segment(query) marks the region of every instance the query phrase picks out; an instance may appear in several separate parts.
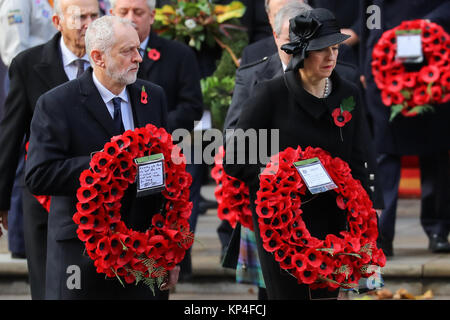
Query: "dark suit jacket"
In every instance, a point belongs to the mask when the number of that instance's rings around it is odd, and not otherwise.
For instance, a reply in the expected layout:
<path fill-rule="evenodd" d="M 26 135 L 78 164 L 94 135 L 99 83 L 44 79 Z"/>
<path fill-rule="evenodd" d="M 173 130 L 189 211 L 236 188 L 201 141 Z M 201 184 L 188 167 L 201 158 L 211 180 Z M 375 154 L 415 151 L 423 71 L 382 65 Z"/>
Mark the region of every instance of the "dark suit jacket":
<path fill-rule="evenodd" d="M 245 101 L 250 97 L 254 87 L 260 82 L 271 79 L 278 75 L 282 75 L 283 69 L 278 53 L 276 53 L 259 61 L 244 65 L 243 65 L 236 71 L 235 78 L 235 87 L 234 87 L 232 100 L 225 119 L 224 126 L 224 130 L 235 128 L 240 115 L 242 111 L 242 107 Z"/>
<path fill-rule="evenodd" d="M 191 131 L 194 127 L 194 121 L 201 119 L 203 111 L 203 105 L 202 94 L 200 84 L 200 74 L 198 64 L 194 52 L 187 46 L 179 42 L 165 39 L 158 36 L 154 33 L 150 33 L 147 49 L 157 49 L 160 53 L 160 58 L 156 61 L 149 59 L 146 51 L 144 57 L 139 69 L 138 76 L 139 78 L 150 81 L 161 86 L 164 90 L 167 96 L 168 118 L 168 127 L 171 132 L 178 128 L 183 128 Z"/>
<path fill-rule="evenodd" d="M 134 287 L 125 289 L 116 281 L 105 281 L 104 276 L 96 273 L 93 261 L 83 254 L 84 245 L 77 237 L 76 231 L 77 226 L 71 218 L 76 211 L 76 192 L 79 187 L 79 177 L 82 171 L 88 168 L 91 153 L 102 149 L 104 145 L 115 134 L 113 121 L 92 79 L 92 68 L 77 79 L 66 83 L 46 93 L 39 98 L 31 124 L 30 145 L 26 164 L 25 181 L 31 192 L 35 194 L 43 194 L 53 196 L 48 222 L 47 267 L 46 298 L 53 299 L 142 298 L 152 298 L 149 288 Z M 149 123 L 159 127 L 167 127 L 166 99 L 162 88 L 147 81 L 138 80 L 127 87 L 132 107 L 135 127 L 142 127 Z M 122 220 L 131 228 L 142 231 L 148 227 L 152 213 L 159 209 L 161 196 L 135 198 L 135 185 L 128 187 L 128 193 L 122 202 Z M 67 267 L 76 264 L 81 270 L 81 289 L 69 289 L 66 285 L 68 275 Z M 142 85 L 150 98 L 147 104 L 141 104 L 140 99 Z"/>
<path fill-rule="evenodd" d="M 414 117 L 397 116 L 392 122 L 389 121 L 390 111 L 381 101 L 381 92 L 375 84 L 371 67 L 373 48 L 384 32 L 398 26 L 403 20 L 427 19 L 442 26 L 446 32 L 450 32 L 450 2 L 437 0 L 417 0 L 408 2 L 407 6 L 403 1 L 391 1 L 376 0 L 372 1 L 364 1 L 361 5 L 361 16 L 366 17 L 365 9 L 372 4 L 380 8 L 381 15 L 380 28 L 376 29 L 369 29 L 362 23 L 360 41 L 360 59 L 367 84 L 366 99 L 369 112 L 374 122 L 374 130 L 377 149 L 379 153 L 402 155 L 425 155 L 450 150 L 450 128 L 449 124 L 450 114 L 450 102 L 436 106 L 435 112 L 430 112 Z"/>
<path fill-rule="evenodd" d="M 24 136 L 28 141 L 29 135 L 29 128 L 36 102 L 40 95 L 68 80 L 63 67 L 59 46 L 61 34 L 57 33 L 50 41 L 42 45 L 26 50 L 19 54 L 13 59 L 9 69 L 10 85 L 10 90 L 6 99 L 4 109 L 4 116 L 0 124 L 0 144 L 2 148 L 0 155 L 0 209 L 5 210 L 9 210 L 12 189 L 16 170 L 18 163 Z"/>

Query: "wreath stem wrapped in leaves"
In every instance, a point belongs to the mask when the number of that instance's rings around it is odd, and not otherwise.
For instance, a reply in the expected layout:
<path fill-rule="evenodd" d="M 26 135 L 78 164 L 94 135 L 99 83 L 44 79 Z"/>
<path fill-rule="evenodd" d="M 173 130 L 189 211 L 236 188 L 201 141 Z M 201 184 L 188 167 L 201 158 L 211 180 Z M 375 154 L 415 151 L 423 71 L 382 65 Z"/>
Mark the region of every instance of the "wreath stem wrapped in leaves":
<path fill-rule="evenodd" d="M 188 220 L 192 210 L 192 204 L 189 200 L 189 187 L 193 181 L 191 175 L 185 171 L 185 159 L 179 147 L 173 144 L 171 137 L 164 129 L 148 124 L 147 126 L 127 131 L 123 134 L 112 138 L 110 142 L 106 143 L 103 150 L 94 154 L 90 162 L 90 167 L 80 175 L 80 187 L 77 192 L 77 211 L 72 218 L 78 226 L 77 233 L 80 240 L 84 242 L 87 254 L 93 260 L 98 273 L 103 273 L 108 277 L 117 277 L 121 283 L 137 283 L 141 281 L 154 291 L 155 284 L 159 287 L 166 277 L 168 272 L 184 259 L 185 251 L 190 248 L 193 242 L 193 234 L 190 229 Z M 135 182 L 137 170 L 134 159 L 158 153 L 164 154 L 165 189 L 161 192 L 165 202 L 160 212 L 154 213 L 151 219 L 151 227 L 144 232 L 138 232 L 128 228 L 121 219 L 121 200 L 126 189 Z"/>
<path fill-rule="evenodd" d="M 272 158 L 260 178 L 260 188 L 257 193 L 256 208 L 261 238 L 266 251 L 273 253 L 275 260 L 301 283 L 309 285 L 311 289 L 326 288 L 333 291 L 339 287 L 346 288 L 357 288 L 360 277 L 368 277 L 374 274 L 379 268 L 385 265 L 386 259 L 381 249 L 376 248 L 376 240 L 378 235 L 376 211 L 372 207 L 372 203 L 360 182 L 352 177 L 348 164 L 339 158 L 332 158 L 329 153 L 319 148 L 308 147 L 303 150 L 299 147 L 296 149 L 288 148 Z M 316 157 L 319 159 L 338 188 L 327 192 L 337 192 L 336 203 L 339 208 L 347 212 L 348 230 L 340 231 L 340 236 L 329 234 L 322 240 L 312 236 L 308 230 L 302 218 L 302 198 L 307 192 L 306 185 L 292 163 Z"/>

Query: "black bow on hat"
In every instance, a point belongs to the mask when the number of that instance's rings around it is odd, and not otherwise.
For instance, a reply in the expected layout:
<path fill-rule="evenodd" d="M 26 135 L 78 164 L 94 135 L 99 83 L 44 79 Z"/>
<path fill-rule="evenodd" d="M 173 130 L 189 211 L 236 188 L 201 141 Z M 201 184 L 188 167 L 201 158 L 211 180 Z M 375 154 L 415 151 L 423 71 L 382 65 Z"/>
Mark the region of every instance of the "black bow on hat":
<path fill-rule="evenodd" d="M 287 67 L 286 71 L 299 69 L 303 67 L 303 61 L 306 57 L 306 50 L 308 46 L 310 40 L 315 34 L 322 24 L 318 20 L 311 16 L 309 11 L 306 16 L 297 16 L 294 18 L 290 19 L 290 27 L 289 29 L 291 42 L 286 44 L 282 45 L 281 49 L 287 53 L 293 55 Z"/>

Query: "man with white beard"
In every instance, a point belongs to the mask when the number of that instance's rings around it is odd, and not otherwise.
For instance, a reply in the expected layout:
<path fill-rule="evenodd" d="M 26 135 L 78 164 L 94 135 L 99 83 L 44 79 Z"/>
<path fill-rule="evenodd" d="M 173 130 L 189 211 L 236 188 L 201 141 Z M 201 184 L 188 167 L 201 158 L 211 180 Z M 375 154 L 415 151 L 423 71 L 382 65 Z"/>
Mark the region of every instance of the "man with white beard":
<path fill-rule="evenodd" d="M 77 226 L 72 219 L 76 210 L 76 196 L 81 172 L 89 167 L 91 153 L 102 149 L 112 136 L 150 124 L 163 128 L 167 127 L 166 98 L 162 88 L 152 83 L 141 80 L 136 80 L 139 64 L 142 60 L 139 50 L 140 42 L 137 32 L 129 20 L 111 16 L 105 16 L 93 22 L 89 27 L 85 35 L 86 49 L 92 67 L 79 78 L 69 82 L 43 95 L 38 101 L 31 125 L 31 135 L 25 175 L 25 182 L 32 193 L 52 196 L 48 225 L 47 262 L 46 299 L 168 299 L 168 291 L 178 280 L 179 266 L 170 271 L 166 283 L 156 290 L 154 296 L 149 288 L 142 284 L 122 286 L 118 280 L 105 279 L 105 275 L 97 273 L 94 263 L 84 251 L 84 245 L 77 235 Z M 128 227 L 138 231 L 147 229 L 151 220 L 148 212 L 158 212 L 162 201 L 161 194 L 136 199 L 136 190 L 130 186 L 122 200 L 121 216 Z M 76 286 L 68 286 L 75 270 L 79 276 Z M 142 87 L 151 98 L 146 101 L 141 100 Z"/>

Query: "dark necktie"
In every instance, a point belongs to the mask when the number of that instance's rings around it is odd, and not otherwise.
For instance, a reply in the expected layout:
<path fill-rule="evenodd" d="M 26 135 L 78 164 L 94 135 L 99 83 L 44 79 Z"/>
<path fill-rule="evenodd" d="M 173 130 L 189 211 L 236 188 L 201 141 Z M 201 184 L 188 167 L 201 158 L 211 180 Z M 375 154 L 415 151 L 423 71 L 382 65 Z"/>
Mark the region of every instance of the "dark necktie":
<path fill-rule="evenodd" d="M 84 60 L 80 59 L 76 59 L 78 60 L 74 60 L 76 61 L 74 62 L 77 68 L 77 73 L 76 78 L 78 78 L 83 74 L 84 70 Z"/>
<path fill-rule="evenodd" d="M 116 97 L 112 99 L 114 107 L 114 128 L 116 133 L 121 134 L 125 131 L 122 120 L 121 111 L 121 99 L 122 98 Z"/>

